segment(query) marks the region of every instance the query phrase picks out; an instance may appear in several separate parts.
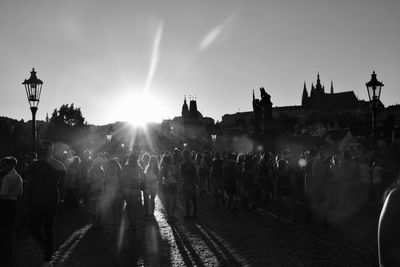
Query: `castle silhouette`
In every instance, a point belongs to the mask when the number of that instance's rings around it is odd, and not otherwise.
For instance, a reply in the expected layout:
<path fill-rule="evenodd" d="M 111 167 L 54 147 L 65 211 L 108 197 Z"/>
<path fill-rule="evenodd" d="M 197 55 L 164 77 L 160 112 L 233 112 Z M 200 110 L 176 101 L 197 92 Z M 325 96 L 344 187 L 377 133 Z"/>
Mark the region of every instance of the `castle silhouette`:
<path fill-rule="evenodd" d="M 330 92 L 328 93 L 325 92 L 325 86 L 321 85 L 320 76 L 318 72 L 315 88 L 312 82 L 311 86 L 310 94 L 309 95 L 306 87 L 306 83 L 304 81 L 304 85 L 301 105 L 306 108 L 328 109 L 347 108 L 357 108 L 360 104 L 364 106 L 365 101 L 359 101 L 353 91 L 340 92 L 336 93 L 334 92 L 333 81 L 331 81 Z"/>
<path fill-rule="evenodd" d="M 232 114 L 225 114 L 222 118 L 221 124 L 223 129 L 234 129 L 245 132 L 249 134 L 272 134 L 273 128 L 285 127 L 281 122 L 283 121 L 298 125 L 300 128 L 304 128 L 308 125 L 325 121 L 334 122 L 339 117 L 349 117 L 363 119 L 370 111 L 370 106 L 368 101 L 358 99 L 353 91 L 335 92 L 332 80 L 329 92 L 325 92 L 325 87 L 321 82 L 320 76 L 318 72 L 316 83 L 312 82 L 310 91 L 307 90 L 306 82 L 304 82 L 301 101 L 301 105 L 273 107 L 270 96 L 262 86 L 260 89 L 260 99 L 256 98 L 253 90 L 253 111 L 239 112 Z M 379 104 L 383 107 L 383 103 Z"/>

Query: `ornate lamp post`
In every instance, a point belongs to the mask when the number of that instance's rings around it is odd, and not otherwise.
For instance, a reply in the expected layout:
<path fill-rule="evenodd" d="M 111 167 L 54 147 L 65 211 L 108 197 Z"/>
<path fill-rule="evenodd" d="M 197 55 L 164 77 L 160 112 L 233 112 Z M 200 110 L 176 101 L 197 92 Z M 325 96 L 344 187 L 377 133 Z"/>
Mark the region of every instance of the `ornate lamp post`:
<path fill-rule="evenodd" d="M 110 126 L 107 131 L 106 138 L 106 139 L 108 143 L 108 153 L 111 154 L 111 143 L 113 135 L 114 130 L 113 126 Z"/>
<path fill-rule="evenodd" d="M 43 83 L 40 79 L 38 79 L 36 75 L 36 70 L 35 72 L 34 67 L 31 72 L 31 76 L 27 81 L 26 78 L 22 84 L 25 86 L 26 93 L 30 107 L 30 108 L 32 115 L 32 130 L 33 150 L 35 152 L 37 152 L 37 145 L 36 124 L 36 114 L 38 107 L 39 102 Z"/>
<path fill-rule="evenodd" d="M 211 134 L 212 144 L 212 149 L 215 150 L 216 149 L 216 145 L 217 135 L 215 134 Z"/>
<path fill-rule="evenodd" d="M 367 90 L 371 108 L 373 117 L 372 120 L 372 125 L 373 131 L 372 136 L 375 143 L 377 140 L 377 126 L 376 117 L 378 110 L 381 105 L 380 104 L 380 100 L 381 90 L 384 85 L 383 83 L 378 81 L 376 77 L 375 71 L 374 70 L 372 76 L 371 74 L 371 79 L 370 81 L 366 83 Z"/>
<path fill-rule="evenodd" d="M 112 137 L 114 130 L 113 126 L 110 126 L 107 131 L 106 138 L 108 142 L 111 142 L 112 138 Z"/>

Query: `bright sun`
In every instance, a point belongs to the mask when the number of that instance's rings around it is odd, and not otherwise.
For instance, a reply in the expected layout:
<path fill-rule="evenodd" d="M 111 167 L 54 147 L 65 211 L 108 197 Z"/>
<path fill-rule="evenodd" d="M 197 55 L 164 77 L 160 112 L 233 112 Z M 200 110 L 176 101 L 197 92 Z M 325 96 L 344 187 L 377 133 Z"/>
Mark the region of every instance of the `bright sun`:
<path fill-rule="evenodd" d="M 113 110 L 112 119 L 119 121 L 126 121 L 137 127 L 144 127 L 147 123 L 154 122 L 160 122 L 165 115 L 165 111 L 164 107 L 159 100 L 152 96 L 148 94 L 133 94 L 124 97 L 118 100 Z"/>

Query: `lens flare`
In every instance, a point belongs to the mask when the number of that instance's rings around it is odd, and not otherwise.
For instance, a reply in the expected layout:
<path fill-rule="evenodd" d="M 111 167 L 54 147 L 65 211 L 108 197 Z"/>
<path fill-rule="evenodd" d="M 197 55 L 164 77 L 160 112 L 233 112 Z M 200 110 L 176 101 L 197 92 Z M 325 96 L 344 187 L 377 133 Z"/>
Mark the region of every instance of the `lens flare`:
<path fill-rule="evenodd" d="M 299 159 L 298 163 L 300 167 L 306 167 L 307 166 L 307 162 L 306 159 L 302 158 L 300 159 Z"/>

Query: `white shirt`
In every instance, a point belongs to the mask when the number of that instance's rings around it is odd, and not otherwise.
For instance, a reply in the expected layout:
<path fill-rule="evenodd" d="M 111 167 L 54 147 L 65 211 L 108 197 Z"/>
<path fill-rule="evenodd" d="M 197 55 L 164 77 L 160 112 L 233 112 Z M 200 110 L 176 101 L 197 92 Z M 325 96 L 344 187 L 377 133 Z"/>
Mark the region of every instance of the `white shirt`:
<path fill-rule="evenodd" d="M 22 196 L 23 190 L 22 182 L 23 183 L 21 176 L 17 173 L 15 169 L 12 169 L 3 177 L 1 185 L 0 194 L 0 199 L 17 200 L 18 196 Z"/>

